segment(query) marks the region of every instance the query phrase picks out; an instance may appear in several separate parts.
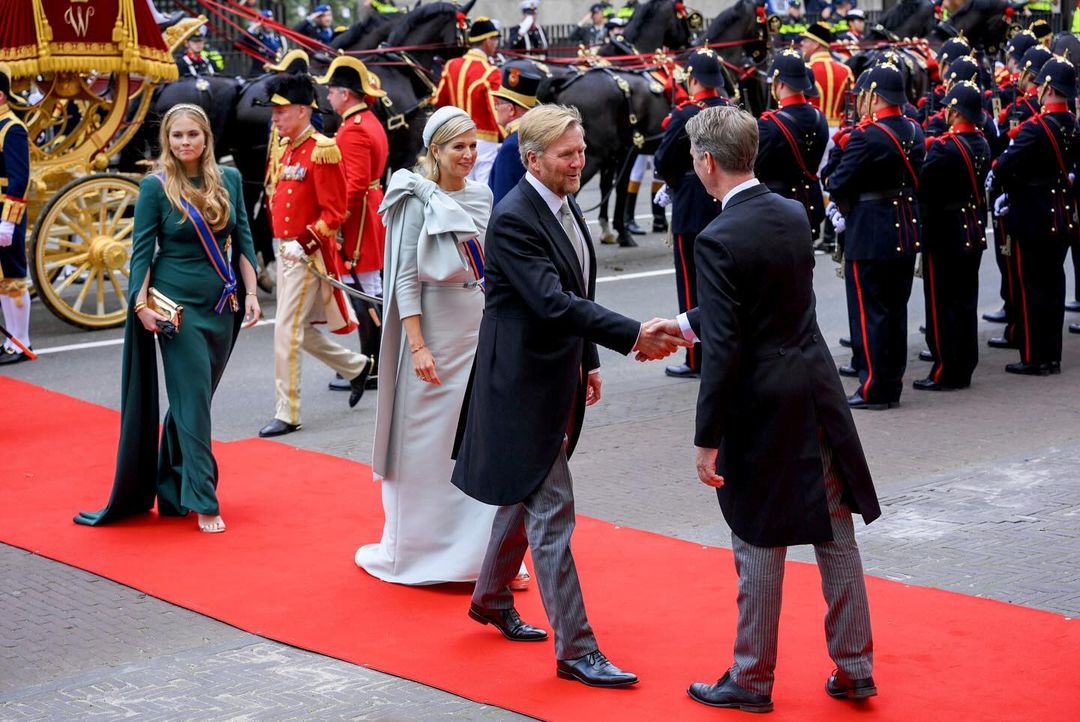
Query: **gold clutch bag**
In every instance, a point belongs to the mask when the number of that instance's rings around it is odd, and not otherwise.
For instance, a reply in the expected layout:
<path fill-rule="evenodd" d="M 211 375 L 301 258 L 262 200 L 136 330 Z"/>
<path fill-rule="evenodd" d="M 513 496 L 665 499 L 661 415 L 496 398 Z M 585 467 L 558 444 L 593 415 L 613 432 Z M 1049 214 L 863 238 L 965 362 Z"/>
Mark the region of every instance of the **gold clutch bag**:
<path fill-rule="evenodd" d="M 166 296 L 155 288 L 150 286 L 147 295 L 147 308 L 166 317 L 170 323 L 172 323 L 176 331 L 180 330 L 184 307 Z"/>

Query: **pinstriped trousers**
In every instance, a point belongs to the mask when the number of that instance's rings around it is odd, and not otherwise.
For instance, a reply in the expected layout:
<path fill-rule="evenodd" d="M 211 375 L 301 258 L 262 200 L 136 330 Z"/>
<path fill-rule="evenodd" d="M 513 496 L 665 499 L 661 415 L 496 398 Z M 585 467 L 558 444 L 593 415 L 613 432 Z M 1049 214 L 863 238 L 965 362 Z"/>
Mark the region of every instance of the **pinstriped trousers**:
<path fill-rule="evenodd" d="M 851 510 L 842 499 L 843 487 L 834 470 L 832 450 L 823 441 L 821 449 L 828 505 L 834 540 L 813 545 L 826 602 L 825 630 L 829 654 L 838 668 L 854 679 L 869 677 L 872 672 L 873 646 L 868 602 L 861 560 L 855 537 Z M 739 577 L 737 633 L 734 648 L 734 663 L 729 671 L 732 679 L 740 686 L 757 694 L 770 695 L 774 682 L 786 547 L 759 547 L 743 541 L 732 533 L 732 545 L 736 569 Z"/>
<path fill-rule="evenodd" d="M 580 585 L 569 543 L 576 523 L 572 482 L 564 447 L 560 452 L 548 474 L 535 491 L 521 503 L 499 508 L 494 519 L 491 537 L 471 601 L 482 609 L 503 610 L 514 607 L 514 596 L 508 585 L 519 571 L 527 548 L 531 545 L 536 581 L 547 616 L 553 629 L 556 657 L 561 660 L 576 659 L 597 650 L 598 646 L 586 616 Z"/>

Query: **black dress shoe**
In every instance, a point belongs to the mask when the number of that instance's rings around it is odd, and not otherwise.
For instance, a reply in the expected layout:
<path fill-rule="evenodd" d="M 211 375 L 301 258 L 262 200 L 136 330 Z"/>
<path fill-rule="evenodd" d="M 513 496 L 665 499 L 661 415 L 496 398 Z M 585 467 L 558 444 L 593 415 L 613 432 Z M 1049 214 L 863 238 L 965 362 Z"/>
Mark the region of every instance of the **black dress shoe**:
<path fill-rule="evenodd" d="M 20 363 L 29 360 L 29 358 L 26 354 L 19 350 L 10 349 L 6 347 L 2 347 L 0 350 L 0 365 L 10 365 Z M 32 350 L 32 346 L 27 347 Z"/>
<path fill-rule="evenodd" d="M 1051 367 L 1049 363 L 1028 363 L 1019 362 L 1008 364 L 1005 368 L 1006 372 L 1019 375 L 1042 376 L 1048 376 L 1051 372 Z"/>
<path fill-rule="evenodd" d="M 626 248 L 638 247 L 637 243 L 625 229 L 618 233 L 617 240 L 618 246 Z"/>
<path fill-rule="evenodd" d="M 505 610 L 488 610 L 471 603 L 468 613 L 469 617 L 484 625 L 491 624 L 497 628 L 506 639 L 513 641 L 533 642 L 546 640 L 549 636 L 546 631 L 523 622 L 516 610 L 512 608 Z"/>
<path fill-rule="evenodd" d="M 990 337 L 987 342 L 990 347 L 995 348 L 1014 349 L 1018 348 L 1018 345 L 1003 336 Z"/>
<path fill-rule="evenodd" d="M 665 368 L 665 375 L 676 378 L 700 378 L 700 371 L 693 369 L 685 363 L 677 366 L 669 366 Z"/>
<path fill-rule="evenodd" d="M 848 337 L 840 337 L 839 342 L 842 347 L 848 348 L 852 348 L 852 340 Z"/>
<path fill-rule="evenodd" d="M 666 219 L 655 218 L 652 224 L 652 232 L 657 233 L 665 233 L 670 229 Z"/>
<path fill-rule="evenodd" d="M 770 697 L 754 693 L 741 687 L 730 679 L 730 673 L 726 673 L 716 684 L 711 685 L 701 682 L 695 682 L 687 690 L 689 695 L 696 701 L 709 706 L 723 708 L 732 708 L 747 712 L 760 713 L 765 713 L 773 711 L 773 703 Z"/>
<path fill-rule="evenodd" d="M 635 220 L 628 220 L 624 225 L 625 230 L 629 233 L 633 235 L 646 235 L 646 231 L 637 224 Z"/>
<path fill-rule="evenodd" d="M 328 386 L 329 390 L 338 391 L 350 391 L 352 387 L 350 381 L 345 379 L 339 374 L 335 374 L 334 378 L 329 382 Z"/>
<path fill-rule="evenodd" d="M 291 424 L 276 418 L 274 418 L 259 431 L 259 436 L 263 438 L 275 437 L 287 434 L 301 429 L 301 424 Z"/>
<path fill-rule="evenodd" d="M 375 356 L 371 355 L 360 374 L 349 382 L 351 390 L 348 402 L 349 409 L 355 407 L 363 395 L 366 388 L 366 383 L 375 365 Z"/>
<path fill-rule="evenodd" d="M 856 378 L 860 375 L 857 369 L 850 365 L 842 365 L 837 369 L 840 376 L 852 378 Z"/>
<path fill-rule="evenodd" d="M 997 311 L 982 314 L 982 318 L 987 321 L 997 323 L 1007 323 L 1007 318 L 1005 308 L 1003 307 Z"/>
<path fill-rule="evenodd" d="M 1074 301 L 1069 301 L 1065 303 L 1065 310 L 1069 312 L 1080 312 L 1080 300 L 1076 300 Z"/>
<path fill-rule="evenodd" d="M 913 383 L 913 388 L 917 390 L 938 391 L 955 391 L 963 388 L 967 388 L 968 385 L 962 385 L 964 386 L 943 384 L 935 381 L 929 378 L 916 380 Z"/>
<path fill-rule="evenodd" d="M 846 399 L 850 409 L 877 410 L 884 410 L 898 407 L 900 405 L 899 401 L 883 402 L 871 402 L 866 400 L 857 392 Z"/>
<path fill-rule="evenodd" d="M 919 352 L 918 357 L 920 361 L 929 362 L 934 362 L 936 358 L 932 351 L 927 350 L 923 350 Z"/>
<path fill-rule="evenodd" d="M 630 672 L 622 670 L 610 662 L 601 651 L 597 650 L 577 659 L 557 661 L 557 675 L 562 678 L 576 680 L 590 686 L 601 687 L 623 687 L 635 684 L 639 681 L 637 676 Z"/>
<path fill-rule="evenodd" d="M 839 699 L 861 700 L 877 695 L 877 690 L 872 677 L 853 679 L 837 669 L 827 680 L 825 687 L 826 692 L 832 697 Z"/>
<path fill-rule="evenodd" d="M 1061 365 L 1060 361 L 1050 361 L 1049 364 L 1049 369 L 1051 374 L 1061 374 Z"/>
<path fill-rule="evenodd" d="M 1068 327 L 1069 333 L 1080 334 L 1080 323 L 1071 323 Z"/>

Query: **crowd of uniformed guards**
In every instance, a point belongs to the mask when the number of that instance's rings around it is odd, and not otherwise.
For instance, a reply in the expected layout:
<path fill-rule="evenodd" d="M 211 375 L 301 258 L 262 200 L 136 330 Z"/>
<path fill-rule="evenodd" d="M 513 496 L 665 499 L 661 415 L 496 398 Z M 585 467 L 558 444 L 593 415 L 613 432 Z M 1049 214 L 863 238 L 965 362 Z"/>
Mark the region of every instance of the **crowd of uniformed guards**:
<path fill-rule="evenodd" d="M 936 57 L 940 81 L 914 106 L 907 100 L 901 59 L 889 51 L 858 77 L 829 50 L 836 36 L 826 23 L 814 23 L 803 32 L 800 44 L 776 53 L 768 73 L 776 107 L 760 116 L 756 176 L 772 190 L 801 202 L 823 247 L 834 243 L 847 291 L 851 360 L 838 370 L 860 382 L 848 402 L 853 408 L 886 409 L 898 405 L 908 358 L 908 303 L 915 275 L 923 276 L 926 348 L 918 356 L 932 365 L 914 389 L 941 391 L 967 388 L 978 361 L 977 317 L 980 263 L 992 222 L 994 256 L 1001 273 L 1002 309 L 983 317 L 1004 326 L 989 346 L 1017 350 L 1019 358 L 1004 369 L 1011 373 L 1045 377 L 1060 372 L 1065 310 L 1080 311 L 1080 298 L 1065 302 L 1065 258 L 1071 247 L 1074 267 L 1080 247 L 1075 176 L 1080 157 L 1080 135 L 1075 114 L 1076 73 L 1071 60 L 1050 53 L 1046 33 L 1020 32 L 1007 42 L 1004 67 L 993 78 L 962 35 L 943 44 Z M 271 150 L 266 181 L 275 243 L 297 239 L 307 253 L 319 255 L 327 272 L 377 296 L 383 234 L 377 213 L 387 137 L 368 108 L 382 94 L 377 79 L 359 60 L 339 58 L 321 81 L 351 92 L 355 107 L 345 110 L 337 142 L 311 132 L 304 136 L 312 151 L 297 155 L 296 141 L 282 139 Z M 525 174 L 514 148 L 516 119 L 535 104 L 540 79 L 531 63 L 511 62 L 499 69 L 491 61 L 500 32 L 491 20 L 478 17 L 469 30 L 470 52 L 446 66 L 434 98 L 437 104 L 455 104 L 473 115 L 485 143 L 474 173 L 500 197 Z M 721 208 L 703 189 L 694 172 L 684 126 L 700 109 L 731 102 L 720 95 L 723 79 L 719 58 L 709 49 L 699 49 L 687 58 L 685 94 L 664 123 L 665 133 L 652 163 L 666 187 L 656 196 L 657 224 L 666 224 L 663 205 L 669 201 L 677 294 L 680 312 L 696 306 L 694 240 Z M 26 220 L 20 212 L 27 165 L 14 156 L 27 153 L 15 114 L 1 112 L 0 129 L 6 187 L 0 231 L 3 310 L 8 325 L 29 340 L 23 239 Z M 298 357 L 302 339 L 278 339 L 278 423 L 263 431 L 285 433 L 298 427 Z M 379 320 L 371 304 L 356 306 L 354 322 L 344 318 L 338 330 L 359 328 L 368 358 L 377 349 Z M 319 350 L 346 376 L 334 385 L 360 397 L 353 373 L 367 360 L 326 347 Z M 665 369 L 673 377 L 697 377 L 700 367 L 700 348 L 689 350 L 684 363 Z M 284 83 L 270 103 L 309 102 L 305 67 L 302 98 L 289 100 L 297 83 Z M 0 364 L 17 362 L 26 357 L 9 341 L 0 355 Z"/>

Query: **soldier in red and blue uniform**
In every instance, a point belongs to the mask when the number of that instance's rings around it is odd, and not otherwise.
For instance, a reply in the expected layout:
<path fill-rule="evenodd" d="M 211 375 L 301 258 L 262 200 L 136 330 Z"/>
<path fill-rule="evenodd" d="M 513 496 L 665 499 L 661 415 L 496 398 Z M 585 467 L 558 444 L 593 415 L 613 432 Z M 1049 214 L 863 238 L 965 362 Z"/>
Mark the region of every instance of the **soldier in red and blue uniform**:
<path fill-rule="evenodd" d="M 848 290 L 853 352 L 862 354 L 865 365 L 859 368 L 860 386 L 848 400 L 851 408 L 880 410 L 898 406 L 907 356 L 907 305 L 913 281 L 915 255 L 920 249 L 920 220 L 915 198 L 919 174 L 925 154 L 925 142 L 921 127 L 901 113 L 906 94 L 900 69 L 885 62 L 870 70 L 867 83 L 871 115 L 850 134 L 839 163 L 826 182 L 842 214 L 845 231 L 845 278 Z"/>
<path fill-rule="evenodd" d="M 711 49 L 703 48 L 692 53 L 688 62 L 688 100 L 678 105 L 663 122 L 664 135 L 654 156 L 654 170 L 668 185 L 672 198 L 672 217 L 671 224 L 679 310 L 683 313 L 697 306 L 696 275 L 694 253 L 696 237 L 720 212 L 720 202 L 708 194 L 695 173 L 686 128 L 687 122 L 703 109 L 727 104 L 727 99 L 720 96 L 718 90 L 724 83 L 719 59 Z M 696 378 L 700 376 L 702 346 L 698 343 L 688 350 L 684 364 L 665 368 L 666 375 L 681 378 Z"/>
<path fill-rule="evenodd" d="M 973 51 L 969 42 L 964 36 L 958 36 L 943 43 L 938 53 L 936 61 L 938 66 L 939 82 L 924 96 L 918 100 L 917 109 L 919 114 L 918 121 L 922 122 L 940 108 L 945 94 L 944 80 L 947 76 L 949 65 L 958 58 L 968 55 Z"/>
<path fill-rule="evenodd" d="M 806 94 L 815 92 L 815 82 L 799 51 L 790 48 L 777 53 L 769 72 L 773 92 L 779 107 L 764 113 L 758 120 L 759 141 L 754 171 L 757 178 L 774 192 L 802 203 L 806 209 L 814 240 L 818 237 L 825 214 L 822 192 L 817 173 L 829 139 L 828 124 L 823 112 L 808 102 Z"/>
<path fill-rule="evenodd" d="M 969 56 L 964 56 L 950 63 L 948 72 L 945 78 L 944 87 L 946 94 L 959 83 L 966 82 L 972 83 L 979 87 L 980 66 L 976 60 Z M 928 137 L 934 137 L 947 133 L 951 126 L 947 119 L 948 105 L 943 99 L 942 107 L 923 123 L 924 135 Z M 1004 144 L 999 145 L 999 138 L 995 120 L 985 110 L 975 122 L 997 156 L 1008 142 L 1006 137 Z"/>
<path fill-rule="evenodd" d="M 1080 230 L 1077 226 L 1077 198 L 1074 180 L 1080 158 L 1080 129 L 1071 108 L 1076 95 L 1076 74 L 1071 61 L 1056 55 L 1044 64 L 1037 80 L 1041 110 L 1018 127 L 1010 145 L 994 164 L 989 185 L 1003 192 L 995 203 L 995 214 L 1004 217 L 1018 272 L 1018 300 L 1016 333 L 1013 339 L 1019 349 L 1021 361 L 1005 366 L 1008 373 L 1041 376 L 1060 372 L 1065 292 L 1065 274 L 1063 266 L 1068 248 Z"/>
<path fill-rule="evenodd" d="M 977 314 L 979 270 L 982 254 L 986 247 L 985 225 L 987 214 L 984 185 L 992 159 L 991 148 L 979 125 L 985 116 L 980 88 L 973 81 L 965 80 L 953 84 L 943 100 L 947 132 L 928 139 L 926 158 L 921 171 L 918 195 L 922 226 L 923 284 L 926 313 L 926 340 L 935 360 L 928 376 L 913 383 L 916 390 L 944 391 L 967 388 L 978 361 Z"/>
<path fill-rule="evenodd" d="M 1002 110 L 1007 107 L 1023 92 L 1019 85 L 1019 78 L 1021 71 L 1022 59 L 1027 50 L 1038 43 L 1031 31 L 1024 30 L 1018 33 L 1008 40 L 1004 53 L 1005 57 L 1005 66 L 996 72 L 995 80 L 998 86 L 998 91 Z"/>
<path fill-rule="evenodd" d="M 994 348 L 1017 348 L 1014 338 L 1016 334 L 1018 274 L 1003 216 L 995 219 L 995 258 L 1001 274 L 1000 295 L 1004 304 L 1000 310 L 984 314 L 983 318 L 988 321 L 1007 324 L 1001 336 L 995 336 L 988 339 L 988 345 Z M 1001 111 L 997 124 L 1001 138 L 1006 146 L 1017 132 L 1019 125 L 1039 112 L 1038 87 L 1035 82 L 1045 62 L 1052 58 L 1052 53 L 1042 44 L 1030 47 L 1021 58 L 1017 86 L 1019 93 L 1008 107 Z M 992 208 L 1001 189 L 991 189 L 988 202 Z"/>
<path fill-rule="evenodd" d="M 27 274 L 26 235 L 27 225 L 26 210 L 29 179 L 29 144 L 26 126 L 11 110 L 8 104 L 10 93 L 10 72 L 6 65 L 0 64 L 0 192 L 3 196 L 0 200 L 0 307 L 7 330 L 29 348 L 31 342 L 29 332 L 30 308 L 29 282 Z M 0 349 L 0 365 L 14 364 L 29 359 L 10 339 L 5 339 Z"/>

